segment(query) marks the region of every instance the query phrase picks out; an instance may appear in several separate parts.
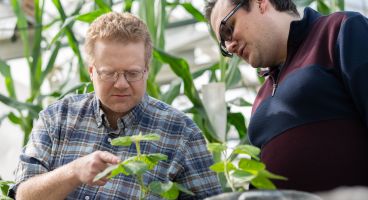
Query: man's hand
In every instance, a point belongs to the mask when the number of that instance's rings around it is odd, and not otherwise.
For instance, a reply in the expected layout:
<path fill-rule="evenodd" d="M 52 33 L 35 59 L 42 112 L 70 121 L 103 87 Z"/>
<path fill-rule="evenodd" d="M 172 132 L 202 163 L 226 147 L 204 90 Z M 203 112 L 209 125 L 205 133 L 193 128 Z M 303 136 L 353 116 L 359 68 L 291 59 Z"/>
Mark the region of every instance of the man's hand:
<path fill-rule="evenodd" d="M 102 186 L 106 184 L 108 180 L 106 177 L 103 178 L 95 182 L 93 182 L 94 177 L 99 173 L 106 169 L 109 165 L 110 164 L 118 164 L 121 160 L 116 156 L 106 151 L 96 151 L 88 155 L 77 159 L 70 163 L 71 168 L 73 173 L 78 180 L 82 183 L 90 185 L 97 185 Z"/>

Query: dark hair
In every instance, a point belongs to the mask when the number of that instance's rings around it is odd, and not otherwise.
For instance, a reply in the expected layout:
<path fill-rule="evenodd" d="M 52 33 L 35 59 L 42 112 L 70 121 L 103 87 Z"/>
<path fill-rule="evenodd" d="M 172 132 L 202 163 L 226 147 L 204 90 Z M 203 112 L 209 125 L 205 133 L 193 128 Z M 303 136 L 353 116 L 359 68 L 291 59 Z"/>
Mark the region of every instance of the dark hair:
<path fill-rule="evenodd" d="M 293 0 L 269 0 L 273 7 L 278 11 L 283 12 L 287 12 L 292 15 L 299 16 L 300 16 L 295 4 L 294 4 Z M 214 7 L 218 0 L 208 0 L 205 6 L 205 15 L 208 21 L 210 22 L 210 19 L 212 11 Z M 243 2 L 244 1 L 243 7 L 246 11 L 250 11 L 251 9 L 250 0 L 243 0 Z M 231 1 L 233 5 L 237 5 L 238 3 L 242 1 L 242 0 L 228 0 L 229 1 Z"/>

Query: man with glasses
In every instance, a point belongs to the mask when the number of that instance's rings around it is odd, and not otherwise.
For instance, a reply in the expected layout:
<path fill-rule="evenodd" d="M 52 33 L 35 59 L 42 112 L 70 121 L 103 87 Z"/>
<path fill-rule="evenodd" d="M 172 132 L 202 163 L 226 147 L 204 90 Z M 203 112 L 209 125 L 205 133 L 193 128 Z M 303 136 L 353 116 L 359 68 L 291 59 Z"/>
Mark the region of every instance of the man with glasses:
<path fill-rule="evenodd" d="M 147 142 L 141 144 L 140 148 L 143 154 L 156 153 L 161 153 L 168 156 L 168 160 L 159 162 L 153 171 L 144 174 L 143 181 L 146 186 L 153 181 L 166 182 L 170 180 L 178 183 L 193 192 L 195 196 L 180 194 L 179 199 L 200 199 L 220 193 L 221 189 L 216 174 L 209 169 L 213 162 L 212 156 L 207 150 L 205 141 L 198 127 L 183 113 L 158 100 L 149 97 L 146 93 L 146 83 L 152 50 L 152 43 L 146 25 L 135 16 L 125 13 L 109 13 L 98 18 L 91 25 L 86 36 L 86 52 L 88 56 L 90 77 L 96 93 L 77 95 L 66 98 L 53 104 L 40 113 L 39 119 L 34 128 L 29 142 L 20 157 L 20 161 L 16 173 L 16 184 L 13 188 L 18 199 L 139 199 L 140 187 L 132 176 L 119 175 L 111 179 L 103 178 L 93 183 L 94 177 L 109 166 L 127 158 L 136 155 L 135 147 L 117 147 L 110 144 L 111 139 L 121 136 L 155 133 L 160 135 L 160 140 L 155 143 Z M 161 199 L 156 194 L 149 194 L 148 199 Z"/>
<path fill-rule="evenodd" d="M 210 0 L 206 6 L 206 16 L 219 41 L 221 53 L 225 56 L 231 57 L 235 54 L 256 68 L 263 68 L 262 76 L 269 76 L 259 91 L 253 106 L 248 132 L 250 142 L 262 149 L 261 159 L 270 171 L 287 177 L 288 181 L 275 181 L 278 188 L 297 189 L 311 192 L 329 190 L 339 186 L 368 185 L 368 115 L 368 46 L 368 19 L 357 12 L 340 12 L 324 16 L 310 8 L 305 9 L 303 18 L 300 17 L 295 5 L 291 0 Z"/>

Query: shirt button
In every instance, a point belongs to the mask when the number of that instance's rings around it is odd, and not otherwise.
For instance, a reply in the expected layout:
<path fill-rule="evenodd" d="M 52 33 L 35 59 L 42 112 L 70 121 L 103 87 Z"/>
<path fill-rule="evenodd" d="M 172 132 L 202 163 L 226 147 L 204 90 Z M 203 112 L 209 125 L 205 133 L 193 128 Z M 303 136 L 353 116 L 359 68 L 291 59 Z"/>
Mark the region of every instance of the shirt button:
<path fill-rule="evenodd" d="M 84 196 L 86 197 L 83 199 L 88 200 L 91 198 L 89 196 Z"/>
<path fill-rule="evenodd" d="M 110 144 L 111 142 L 111 138 L 109 138 L 107 139 Z"/>

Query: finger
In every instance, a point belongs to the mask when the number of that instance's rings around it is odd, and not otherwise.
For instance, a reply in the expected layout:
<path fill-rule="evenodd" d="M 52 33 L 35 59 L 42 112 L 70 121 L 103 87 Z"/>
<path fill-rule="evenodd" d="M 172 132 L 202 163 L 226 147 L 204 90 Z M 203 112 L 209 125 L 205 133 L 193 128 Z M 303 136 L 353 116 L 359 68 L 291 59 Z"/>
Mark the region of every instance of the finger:
<path fill-rule="evenodd" d="M 99 180 L 106 182 L 110 181 L 108 180 L 110 179 L 106 177 L 108 176 L 102 178 Z"/>
<path fill-rule="evenodd" d="M 112 154 L 109 152 L 103 151 L 105 152 L 101 152 L 100 157 L 105 163 L 116 164 L 118 164 L 120 161 L 120 159 L 116 156 Z"/>
<path fill-rule="evenodd" d="M 102 181 L 102 179 L 99 180 L 94 182 L 93 182 L 89 185 L 93 186 L 94 185 L 102 186 L 106 184 L 108 182 L 106 181 Z"/>

